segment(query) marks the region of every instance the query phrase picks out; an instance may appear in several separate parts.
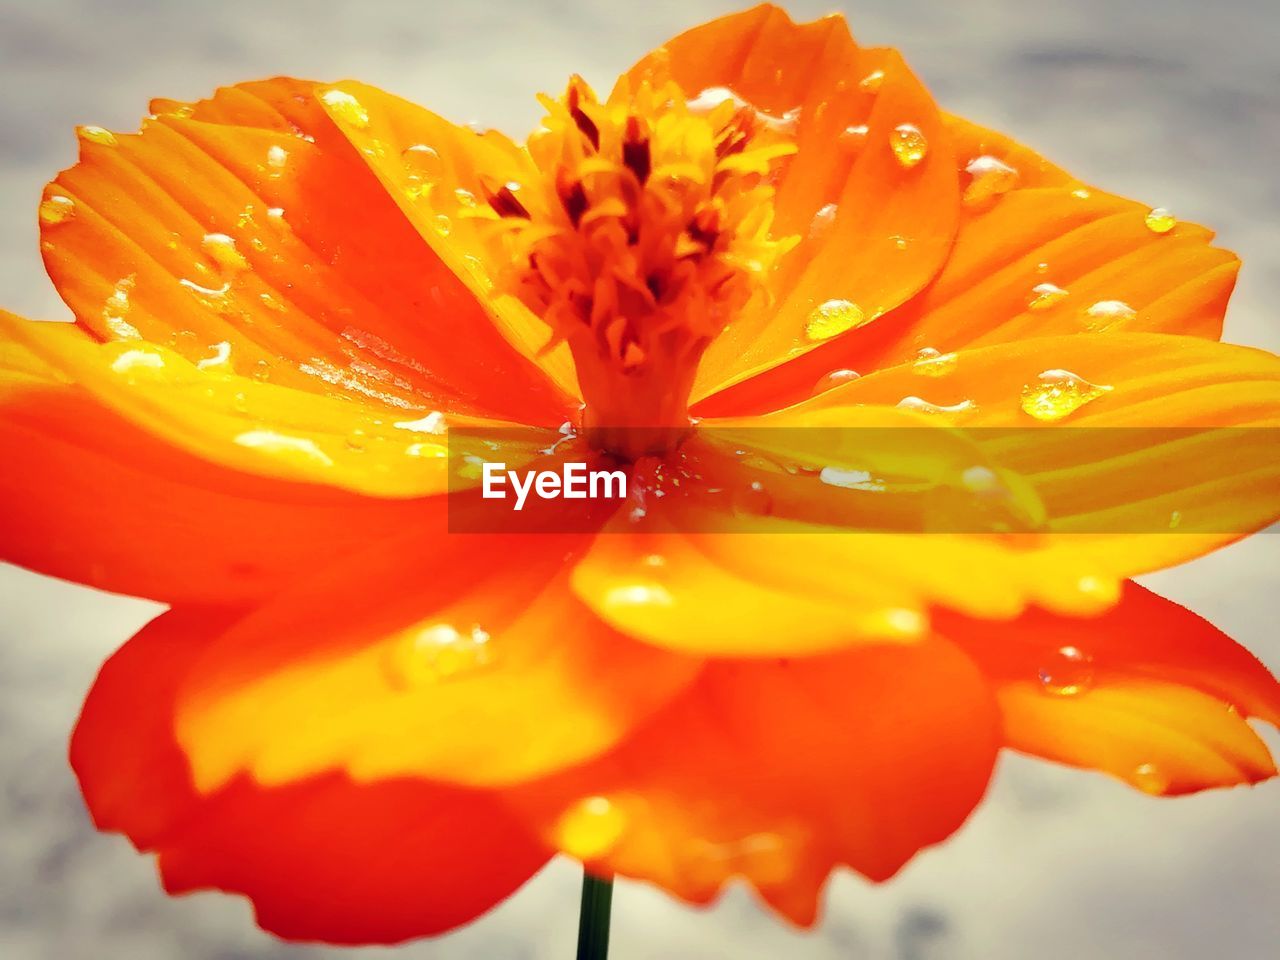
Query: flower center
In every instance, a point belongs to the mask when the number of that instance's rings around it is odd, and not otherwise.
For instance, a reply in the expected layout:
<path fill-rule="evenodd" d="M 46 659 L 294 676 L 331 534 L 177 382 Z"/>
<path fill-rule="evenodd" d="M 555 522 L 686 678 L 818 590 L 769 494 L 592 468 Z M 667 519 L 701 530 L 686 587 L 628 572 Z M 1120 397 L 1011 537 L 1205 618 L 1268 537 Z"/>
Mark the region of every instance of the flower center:
<path fill-rule="evenodd" d="M 699 362 L 708 344 L 759 289 L 777 258 L 795 242 L 768 237 L 773 215 L 772 164 L 796 149 L 787 135 L 729 94 L 703 109 L 707 96 L 688 102 L 677 85 L 620 87 L 603 103 L 579 77 L 573 77 L 562 99 L 541 98 L 549 114 L 527 145 L 536 181 L 525 185 L 485 186 L 490 206 L 510 229 L 512 271 L 504 284 L 552 328 L 551 345 L 565 340 L 572 352 L 585 399 L 584 429 L 594 445 L 627 458 L 669 450 L 689 431 L 688 400 Z"/>

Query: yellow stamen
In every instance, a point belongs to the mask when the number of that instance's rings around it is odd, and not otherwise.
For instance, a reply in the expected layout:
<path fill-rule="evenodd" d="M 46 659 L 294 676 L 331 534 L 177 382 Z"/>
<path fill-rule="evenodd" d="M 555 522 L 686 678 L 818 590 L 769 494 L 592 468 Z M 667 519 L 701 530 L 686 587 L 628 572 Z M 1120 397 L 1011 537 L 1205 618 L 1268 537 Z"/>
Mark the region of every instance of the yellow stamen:
<path fill-rule="evenodd" d="M 584 428 L 600 447 L 629 458 L 670 448 L 689 428 L 687 401 L 702 352 L 760 287 L 777 258 L 795 242 L 770 238 L 774 191 L 768 179 L 776 161 L 794 152 L 794 143 L 751 108 L 729 97 L 707 110 L 695 109 L 676 85 L 620 87 L 603 104 L 581 78 L 573 77 L 562 99 L 541 98 L 549 113 L 528 146 L 537 182 L 520 185 L 484 184 L 490 208 L 509 227 L 512 271 L 503 283 L 552 328 L 553 342 L 566 341 L 573 353 L 586 402 Z"/>

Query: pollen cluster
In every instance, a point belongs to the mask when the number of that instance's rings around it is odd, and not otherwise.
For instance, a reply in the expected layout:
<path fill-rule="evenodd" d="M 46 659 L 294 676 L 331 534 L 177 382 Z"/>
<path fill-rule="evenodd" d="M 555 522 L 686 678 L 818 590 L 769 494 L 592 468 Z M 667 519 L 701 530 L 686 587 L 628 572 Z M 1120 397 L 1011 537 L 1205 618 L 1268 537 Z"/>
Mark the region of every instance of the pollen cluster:
<path fill-rule="evenodd" d="M 689 102 L 677 85 L 623 84 L 603 103 L 583 80 L 573 77 L 563 98 L 541 97 L 548 116 L 527 144 L 536 182 L 488 189 L 489 204 L 510 230 L 512 272 L 505 285 L 551 327 L 553 342 L 567 341 L 575 358 L 590 421 L 612 427 L 687 425 L 686 400 L 702 351 L 752 296 L 789 242 L 770 238 L 774 195 L 770 179 L 778 161 L 795 151 L 793 141 L 764 115 L 729 94 L 712 104 L 705 96 Z"/>

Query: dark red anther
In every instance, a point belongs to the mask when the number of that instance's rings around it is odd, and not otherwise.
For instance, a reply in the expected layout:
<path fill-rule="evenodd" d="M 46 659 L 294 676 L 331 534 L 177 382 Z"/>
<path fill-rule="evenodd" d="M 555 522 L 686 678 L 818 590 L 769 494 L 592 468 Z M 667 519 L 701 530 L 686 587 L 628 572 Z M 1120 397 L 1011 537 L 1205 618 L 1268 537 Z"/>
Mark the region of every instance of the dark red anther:
<path fill-rule="evenodd" d="M 567 108 L 578 129 L 594 150 L 598 150 L 600 142 L 599 128 L 581 108 L 581 88 L 586 84 L 577 75 L 571 79 L 566 98 Z"/>
<path fill-rule="evenodd" d="M 634 116 L 628 116 L 623 145 L 623 162 L 635 175 L 642 185 L 646 182 L 651 172 L 652 161 L 649 140 L 639 119 Z"/>
<path fill-rule="evenodd" d="M 582 183 L 562 169 L 557 173 L 557 194 L 572 225 L 576 228 L 579 224 L 588 206 L 588 200 Z"/>
<path fill-rule="evenodd" d="M 481 185 L 490 206 L 500 217 L 512 217 L 529 219 L 530 215 L 528 211 L 517 197 L 515 191 L 519 185 L 508 183 L 494 189 L 494 181 L 488 178 L 482 178 Z"/>

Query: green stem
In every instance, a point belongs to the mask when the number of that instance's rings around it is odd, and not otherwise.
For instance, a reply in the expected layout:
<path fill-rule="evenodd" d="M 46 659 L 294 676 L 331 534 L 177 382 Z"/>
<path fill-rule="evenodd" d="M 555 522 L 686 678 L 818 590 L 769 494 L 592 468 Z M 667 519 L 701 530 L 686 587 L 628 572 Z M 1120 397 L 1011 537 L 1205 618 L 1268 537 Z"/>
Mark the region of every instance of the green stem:
<path fill-rule="evenodd" d="M 577 960 L 606 960 L 608 953 L 613 881 L 596 877 L 584 871 L 579 926 Z"/>

